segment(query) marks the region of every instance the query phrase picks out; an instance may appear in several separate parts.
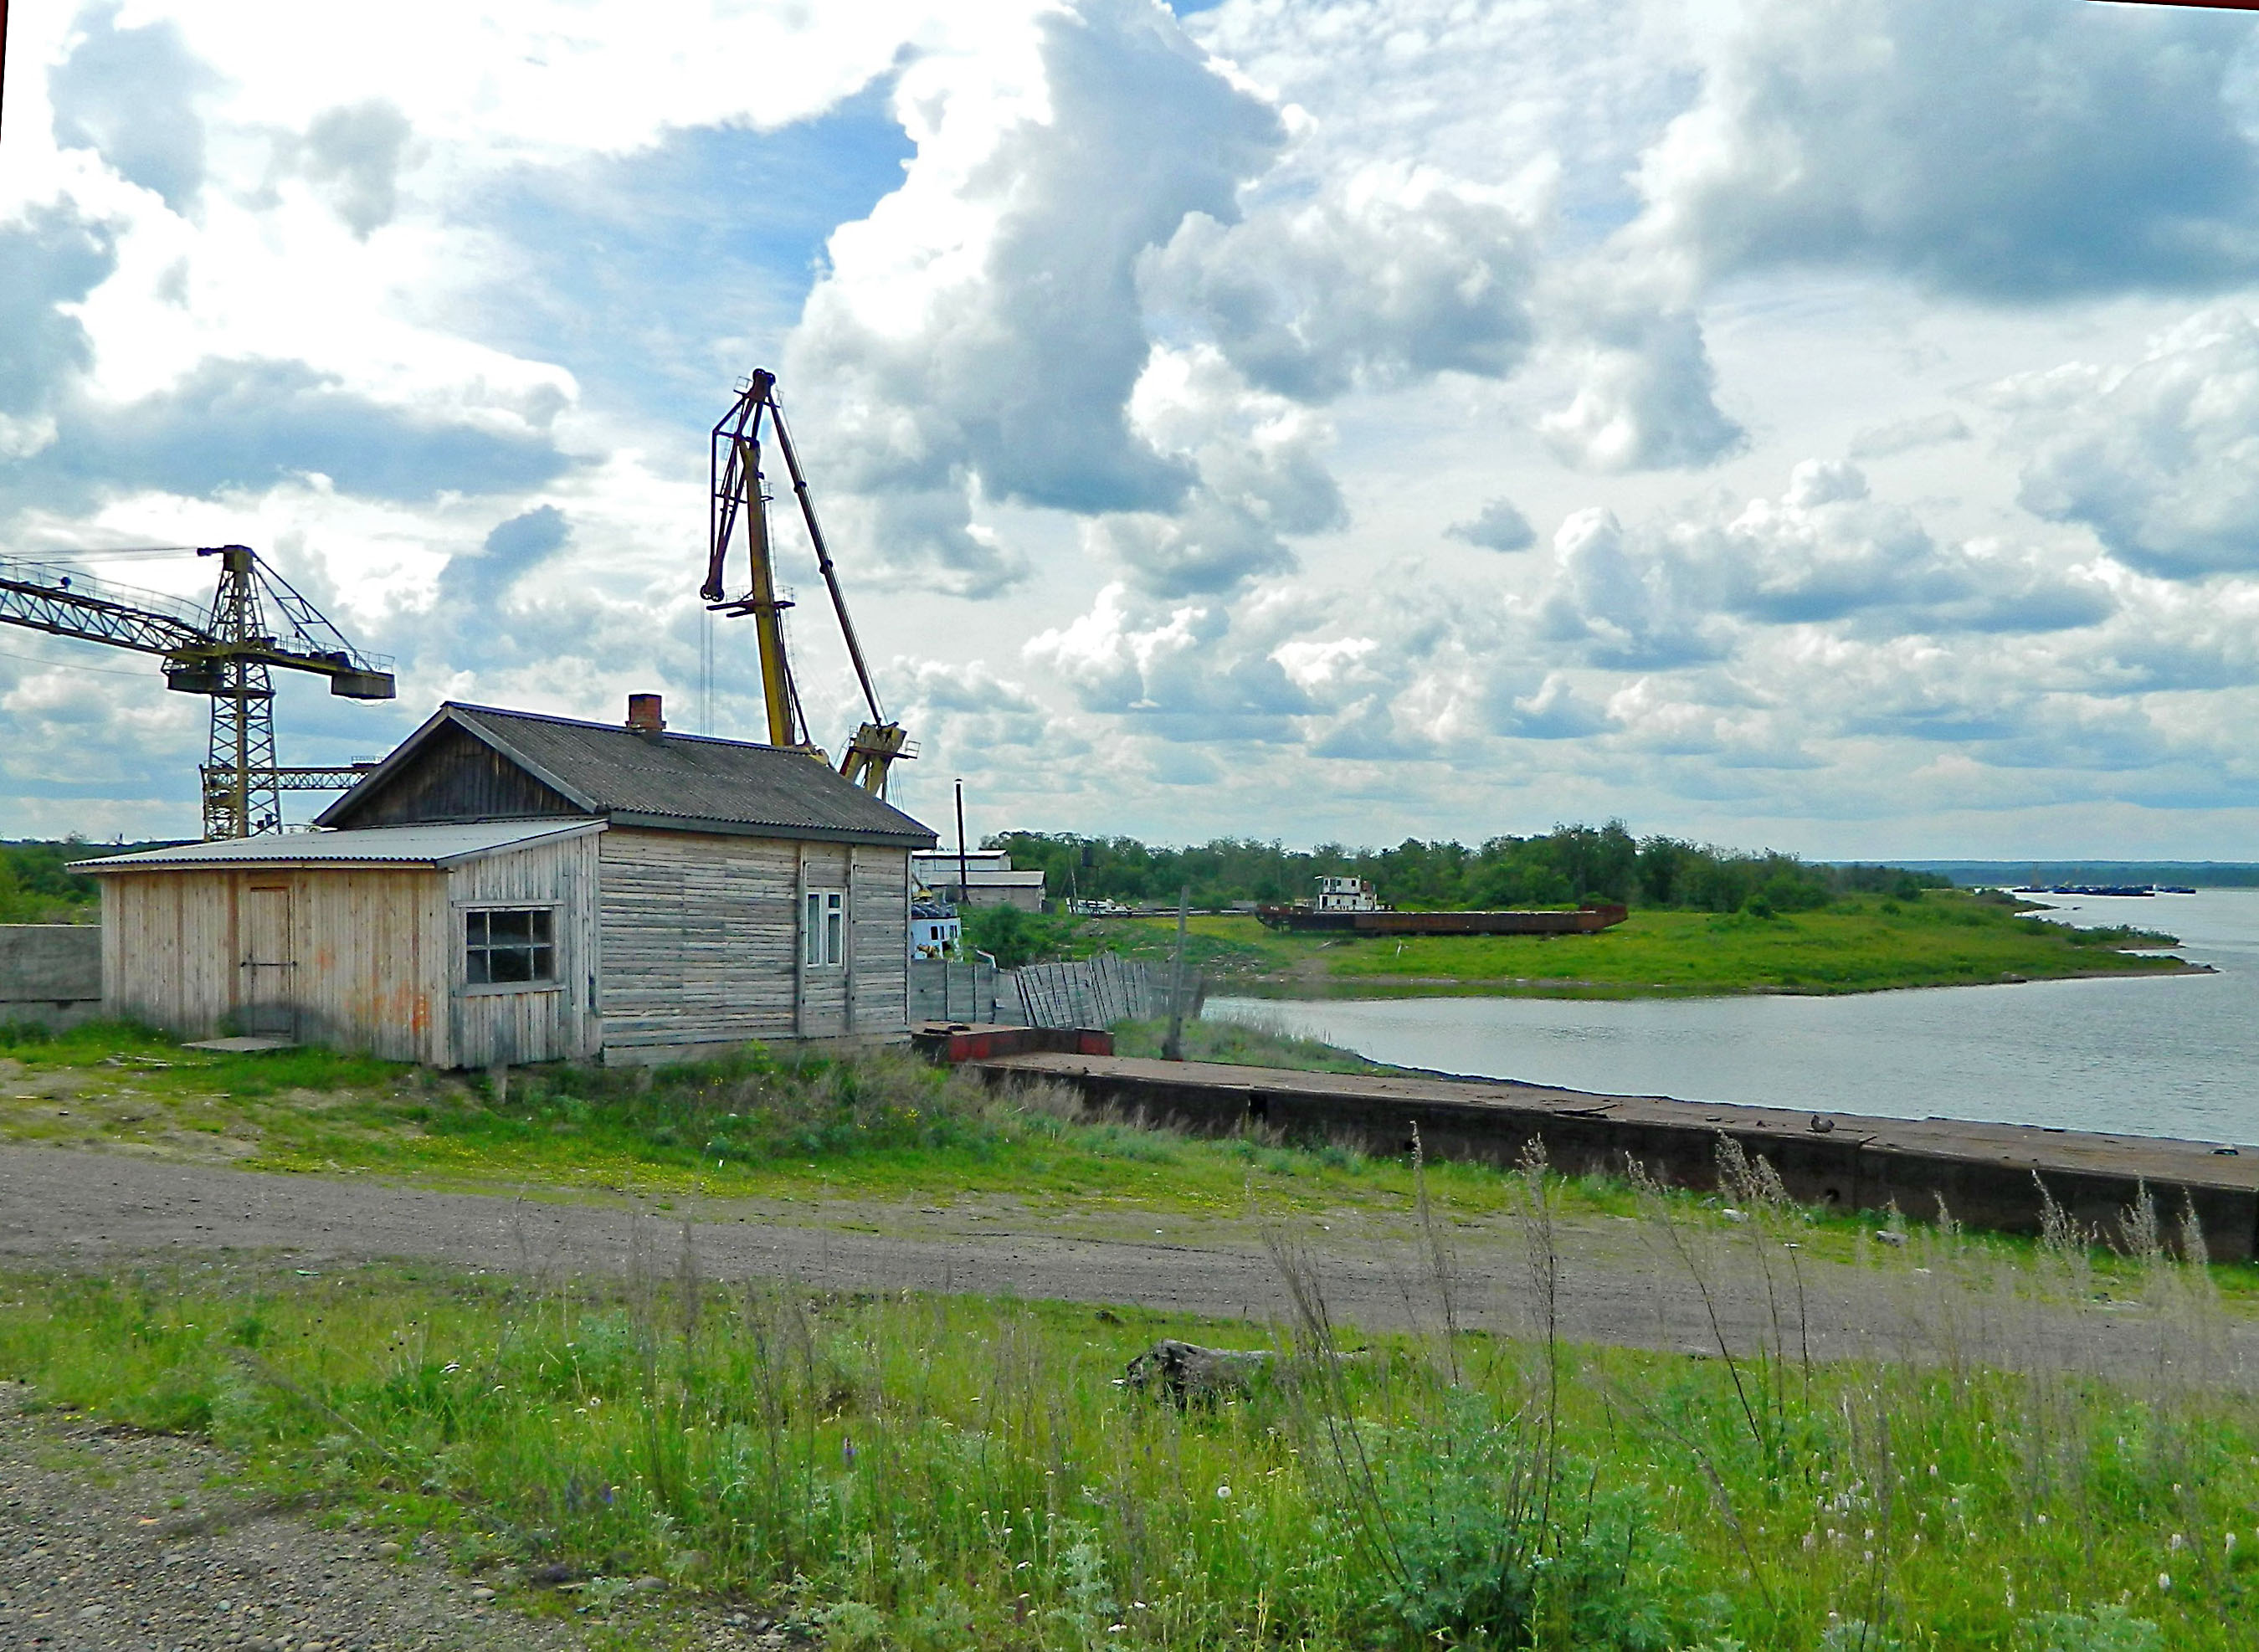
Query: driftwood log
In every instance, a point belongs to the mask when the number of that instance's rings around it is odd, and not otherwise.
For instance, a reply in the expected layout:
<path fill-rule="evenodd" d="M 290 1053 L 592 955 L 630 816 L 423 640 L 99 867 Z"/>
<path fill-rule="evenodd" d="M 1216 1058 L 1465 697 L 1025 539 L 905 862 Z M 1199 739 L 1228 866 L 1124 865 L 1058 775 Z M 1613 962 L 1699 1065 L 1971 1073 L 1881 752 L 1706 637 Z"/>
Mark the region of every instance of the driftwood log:
<path fill-rule="evenodd" d="M 1258 1378 L 1276 1369 L 1279 1356 L 1270 1350 L 1230 1350 L 1213 1349 L 1165 1338 L 1130 1361 L 1122 1379 L 1124 1385 L 1139 1392 L 1159 1392 L 1181 1405 L 1195 1399 L 1211 1400 L 1251 1392 Z"/>

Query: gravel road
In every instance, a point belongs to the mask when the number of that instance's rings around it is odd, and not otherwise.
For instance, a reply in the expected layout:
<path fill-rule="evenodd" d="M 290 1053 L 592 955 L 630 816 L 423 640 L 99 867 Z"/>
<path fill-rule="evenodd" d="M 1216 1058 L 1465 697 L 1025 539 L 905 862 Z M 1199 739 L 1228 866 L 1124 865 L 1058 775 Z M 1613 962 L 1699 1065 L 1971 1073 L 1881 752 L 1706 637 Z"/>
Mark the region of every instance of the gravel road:
<path fill-rule="evenodd" d="M 715 1201 L 657 1218 L 616 1204 L 545 1201 L 388 1185 L 367 1179 L 266 1174 L 68 1150 L 0 1147 L 0 1260 L 97 1268 L 118 1259 L 227 1251 L 269 1254 L 313 1267 L 401 1257 L 519 1273 L 623 1275 L 663 1226 L 656 1253 L 672 1257 L 681 1221 L 690 1220 L 701 1273 L 717 1280 L 787 1279 L 816 1290 L 922 1290 L 1121 1304 L 1206 1317 L 1277 1320 L 1288 1311 L 1277 1263 L 1248 1224 L 1167 1214 L 1153 1239 L 1062 1231 L 1065 1219 L 852 1205 L 780 1209 Z M 2069 1365 L 2127 1378 L 2246 1382 L 2259 1372 L 2259 1325 L 2241 1316 L 2197 1328 L 2129 1303 L 2070 1312 L 2013 1303 L 1989 1285 L 1932 1277 L 1898 1258 L 1875 1270 L 1805 1261 L 1799 1278 L 1777 1270 L 1772 1290 L 1733 1235 L 1692 1235 L 1708 1254 L 1702 1292 L 1684 1264 L 1641 1222 L 1599 1216 L 1559 1224 L 1557 1328 L 1571 1341 L 1711 1353 L 1721 1332 L 1737 1352 L 1757 1346 L 1785 1318 L 1790 1343 L 1821 1358 L 1859 1355 Z M 1338 1221 L 1297 1229 L 1337 1322 L 1378 1330 L 1433 1325 L 1435 1294 L 1427 1261 L 1400 1236 Z M 1529 1247 L 1510 1221 L 1457 1225 L 1450 1236 L 1460 1323 L 1514 1333 L 1533 1329 Z"/>
<path fill-rule="evenodd" d="M 686 1220 L 707 1278 L 789 1280 L 813 1289 L 953 1291 L 1141 1306 L 1194 1316 L 1270 1320 L 1286 1312 L 1279 1264 L 1249 1224 L 1165 1215 L 1150 1240 L 1130 1211 L 1111 1235 L 1065 1230 L 1070 1220 L 1008 1210 L 707 1204 L 657 1216 L 617 1204 L 541 1201 L 340 1178 L 263 1174 L 82 1150 L 0 1147 L 0 1263 L 96 1270 L 136 1259 L 237 1255 L 327 1269 L 395 1258 L 541 1276 L 626 1274 L 636 1254 L 672 1256 Z M 224 1489 L 221 1453 L 192 1441 L 135 1435 L 24 1406 L 25 1391 L 0 1384 L 0 1645 L 77 1652 L 562 1652 L 590 1643 L 581 1621 L 518 1611 L 526 1579 L 453 1577 L 434 1556 L 387 1552 L 371 1534 L 331 1528 Z M 1985 1279 L 1945 1279 L 1895 1254 L 1873 1269 L 1807 1262 L 1767 1283 L 1735 1232 L 1688 1232 L 1707 1289 L 1644 1223 L 1585 1217 L 1558 1226 L 1558 1329 L 1571 1340 L 1704 1352 L 1757 1345 L 1781 1316 L 1790 1349 L 2084 1368 L 2140 1383 L 2250 1383 L 2259 1370 L 2259 1329 L 2248 1316 L 2161 1313 L 2130 1303 L 2040 1309 L 2009 1300 Z M 1374 1329 L 1433 1325 L 1434 1273 L 1405 1235 L 1344 1215 L 1301 1222 L 1293 1238 L 1321 1279 L 1336 1321 Z M 1529 1248 L 1511 1222 L 1455 1225 L 1449 1239 L 1462 1324 L 1532 1330 Z M 604 1644 L 749 1648 L 789 1645 L 777 1626 L 653 1595 L 636 1598 Z"/>
<path fill-rule="evenodd" d="M 81 1417 L 26 1409 L 27 1390 L 0 1383 L 0 1648 L 75 1652 L 579 1652 L 592 1638 L 578 1621 L 517 1610 L 516 1579 L 452 1576 L 438 1561 L 356 1529 L 326 1528 L 225 1485 L 225 1455 L 199 1442 L 99 1427 Z M 639 1618 L 631 1608 L 609 1627 L 632 1644 L 686 1648 L 784 1647 L 786 1635 L 743 1614 L 652 1605 Z"/>

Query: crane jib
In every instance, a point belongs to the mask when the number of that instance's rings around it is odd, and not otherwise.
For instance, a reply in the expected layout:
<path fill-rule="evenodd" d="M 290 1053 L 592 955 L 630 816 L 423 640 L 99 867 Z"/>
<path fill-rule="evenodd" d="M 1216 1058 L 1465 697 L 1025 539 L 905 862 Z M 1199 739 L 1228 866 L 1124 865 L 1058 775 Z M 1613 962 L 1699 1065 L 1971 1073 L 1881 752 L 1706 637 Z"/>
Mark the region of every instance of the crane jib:
<path fill-rule="evenodd" d="M 870 716 L 842 748 L 837 768 L 844 777 L 882 796 L 892 763 L 916 755 L 903 730 L 886 718 L 807 481 L 774 391 L 774 374 L 759 368 L 748 378 L 729 411 L 713 426 L 709 466 L 709 556 L 701 596 L 713 612 L 754 619 L 771 744 L 823 754 L 809 739 L 796 683 L 790 668 L 780 614 L 793 604 L 778 596 L 773 546 L 767 527 L 759 443 L 765 422 L 783 457 L 801 516 Z M 745 517 L 749 579 L 744 596 L 729 595 L 727 562 L 739 516 Z"/>

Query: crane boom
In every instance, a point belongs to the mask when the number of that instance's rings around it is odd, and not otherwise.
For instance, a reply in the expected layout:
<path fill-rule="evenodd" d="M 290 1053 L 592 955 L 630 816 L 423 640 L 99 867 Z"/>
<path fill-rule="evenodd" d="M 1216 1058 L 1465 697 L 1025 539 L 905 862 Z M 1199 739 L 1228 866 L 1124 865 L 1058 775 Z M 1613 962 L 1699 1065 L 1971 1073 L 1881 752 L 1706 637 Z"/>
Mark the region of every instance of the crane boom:
<path fill-rule="evenodd" d="M 111 594 L 110 587 L 76 571 L 55 565 L 0 557 L 0 622 L 68 637 L 165 656 L 196 648 L 208 641 L 202 612 L 183 603 L 177 613 L 163 611 L 171 600 L 136 591 L 130 604 Z"/>
<path fill-rule="evenodd" d="M 842 751 L 839 773 L 874 794 L 883 795 L 892 762 L 916 755 L 902 729 L 885 717 L 805 477 L 774 391 L 774 374 L 757 368 L 711 435 L 709 565 L 701 595 L 713 612 L 754 618 L 771 744 L 824 755 L 809 739 L 787 657 L 780 616 L 792 603 L 777 596 L 772 540 L 768 532 L 760 459 L 760 434 L 765 423 L 773 432 L 869 715 Z M 733 599 L 727 595 L 726 563 L 741 516 L 751 566 L 746 595 Z"/>

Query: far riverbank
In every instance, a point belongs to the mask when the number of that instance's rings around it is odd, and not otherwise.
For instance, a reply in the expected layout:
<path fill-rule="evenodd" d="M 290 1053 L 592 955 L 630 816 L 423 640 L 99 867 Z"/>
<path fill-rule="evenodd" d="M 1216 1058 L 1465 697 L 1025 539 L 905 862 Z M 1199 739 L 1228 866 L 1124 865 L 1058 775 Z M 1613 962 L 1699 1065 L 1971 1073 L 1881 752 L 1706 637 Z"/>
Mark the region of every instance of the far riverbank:
<path fill-rule="evenodd" d="M 1590 1090 L 1921 1118 L 1930 1116 L 2255 1143 L 2259 1129 L 2259 891 L 2232 890 L 2150 900 L 2081 899 L 2062 902 L 2061 918 L 2074 924 L 2168 923 L 2184 938 L 2179 953 L 2206 972 L 2170 977 L 2066 979 L 1941 992 L 1836 994 L 1751 993 L 1613 1003 L 1528 995 L 1286 1000 L 1239 994 L 1210 998 L 1208 1014 L 1323 1041 L 1378 1063 Z"/>
<path fill-rule="evenodd" d="M 1464 995 L 1622 999 L 1753 995 L 1833 995 L 1903 989 L 2186 973 L 2206 967 L 2170 952 L 2178 937 L 2154 923 L 2175 911 L 2116 915 L 2082 929 L 2025 915 L 2016 904 L 1963 891 L 1932 891 L 1918 901 L 1856 897 L 1817 910 L 1774 914 L 1635 909 L 1624 923 L 1593 935 L 1353 938 L 1267 930 L 1251 915 L 1202 915 L 1189 921 L 1188 960 L 1216 993 L 1287 1000 Z M 1084 936 L 1131 956 L 1164 960 L 1173 943 L 1173 921 L 1149 918 L 1093 922 Z"/>

